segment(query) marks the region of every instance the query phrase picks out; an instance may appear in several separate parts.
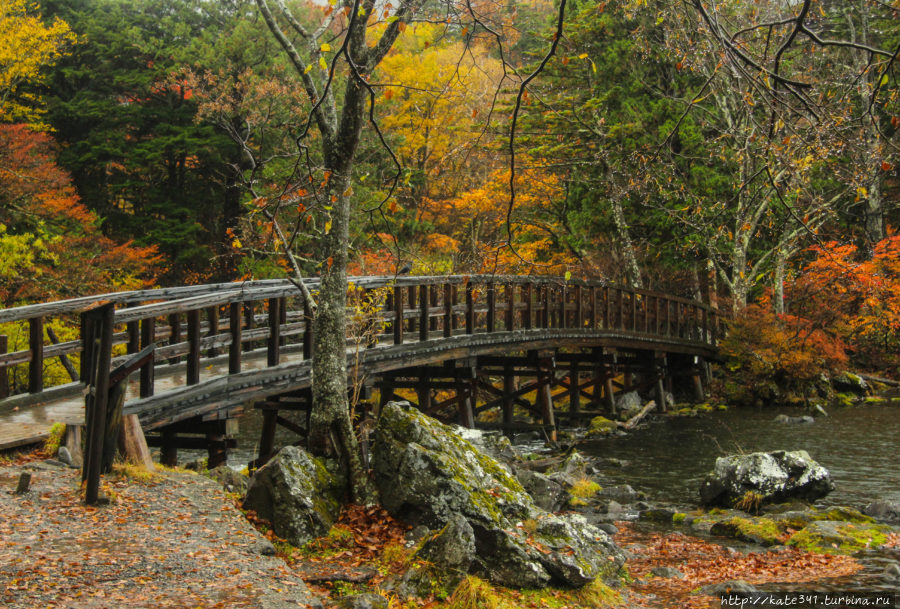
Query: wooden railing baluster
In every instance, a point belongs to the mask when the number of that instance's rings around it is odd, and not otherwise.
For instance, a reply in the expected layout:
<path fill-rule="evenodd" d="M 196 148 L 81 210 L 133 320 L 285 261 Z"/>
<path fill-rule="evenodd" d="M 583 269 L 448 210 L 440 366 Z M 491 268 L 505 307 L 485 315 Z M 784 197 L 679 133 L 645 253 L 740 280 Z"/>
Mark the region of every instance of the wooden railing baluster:
<path fill-rule="evenodd" d="M 9 386 L 8 367 L 4 365 L 5 366 L 0 366 L 0 399 L 4 399 L 9 396 Z M 8 337 L 5 335 L 0 335 L 0 355 L 5 355 L 8 351 Z"/>
<path fill-rule="evenodd" d="M 229 305 L 229 332 L 231 340 L 229 347 L 229 374 L 236 374 L 240 372 L 242 367 L 242 306 L 242 302 L 231 302 Z"/>
<path fill-rule="evenodd" d="M 515 329 L 516 309 L 516 285 L 508 282 L 505 286 L 504 291 L 506 299 L 505 322 L 505 331 L 512 331 Z"/>
<path fill-rule="evenodd" d="M 486 320 L 485 324 L 486 328 L 486 332 L 491 333 L 495 332 L 495 317 L 496 311 L 495 288 L 495 284 L 489 283 L 486 288 L 487 307 Z"/>
<path fill-rule="evenodd" d="M 148 397 L 154 394 L 155 364 L 155 356 L 140 368 L 140 382 L 139 391 L 140 397 Z M 141 349 L 144 349 L 155 343 L 156 317 L 144 318 L 140 323 L 140 333 Z"/>
<path fill-rule="evenodd" d="M 187 312 L 187 337 L 189 345 L 189 352 L 187 360 L 186 384 L 191 385 L 199 383 L 200 357 L 201 353 L 200 346 L 201 335 L 200 322 L 200 309 L 192 309 Z"/>
<path fill-rule="evenodd" d="M 403 289 L 400 287 L 395 287 L 393 293 L 394 316 L 393 329 L 393 341 L 395 345 L 399 345 L 403 343 L 404 335 L 404 304 Z"/>
<path fill-rule="evenodd" d="M 418 324 L 419 332 L 419 342 L 426 342 L 429 338 L 430 323 L 429 296 L 429 286 L 423 284 L 419 286 L 419 320 Z"/>
<path fill-rule="evenodd" d="M 445 283 L 443 286 L 443 303 L 444 307 L 443 324 L 443 337 L 452 337 L 453 298 L 452 300 L 453 292 L 450 283 Z"/>
<path fill-rule="evenodd" d="M 529 282 L 523 286 L 523 298 L 525 305 L 522 315 L 523 322 L 522 324 L 524 329 L 528 330 L 532 329 L 534 324 L 533 289 L 533 284 Z"/>
<path fill-rule="evenodd" d="M 466 311 L 465 333 L 470 335 L 474 334 L 476 319 L 475 321 L 474 292 L 474 288 L 470 281 L 465 285 Z"/>
<path fill-rule="evenodd" d="M 583 294 L 583 290 L 581 285 L 576 285 L 574 293 L 575 301 L 574 326 L 578 329 L 584 329 L 584 325 Z"/>
<path fill-rule="evenodd" d="M 267 365 L 271 367 L 279 364 L 280 360 L 280 322 L 281 318 L 280 309 L 283 300 L 275 297 L 268 299 L 268 319 L 269 335 L 267 343 Z"/>
<path fill-rule="evenodd" d="M 31 359 L 29 363 L 28 393 L 38 393 L 43 391 L 43 323 L 43 317 L 35 317 L 28 320 L 29 326 L 29 348 L 31 355 Z"/>

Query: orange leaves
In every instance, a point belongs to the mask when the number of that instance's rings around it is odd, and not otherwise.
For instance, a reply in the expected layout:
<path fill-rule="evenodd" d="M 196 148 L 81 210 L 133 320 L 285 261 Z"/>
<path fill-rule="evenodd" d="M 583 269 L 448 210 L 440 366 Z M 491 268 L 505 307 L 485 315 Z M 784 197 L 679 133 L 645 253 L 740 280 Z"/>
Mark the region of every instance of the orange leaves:
<path fill-rule="evenodd" d="M 634 587 L 642 594 L 652 594 L 672 608 L 711 606 L 709 597 L 699 596 L 693 592 L 704 585 L 731 580 L 742 580 L 755 585 L 773 582 L 808 582 L 830 577 L 850 576 L 863 568 L 853 557 L 808 553 L 794 549 L 742 554 L 726 547 L 677 533 L 663 535 L 638 532 L 629 524 L 621 523 L 620 531 L 615 537 L 616 542 L 635 556 L 628 561 L 629 575 L 642 581 Z M 684 574 L 684 578 L 664 578 L 651 576 L 651 569 L 662 566 L 675 567 Z"/>

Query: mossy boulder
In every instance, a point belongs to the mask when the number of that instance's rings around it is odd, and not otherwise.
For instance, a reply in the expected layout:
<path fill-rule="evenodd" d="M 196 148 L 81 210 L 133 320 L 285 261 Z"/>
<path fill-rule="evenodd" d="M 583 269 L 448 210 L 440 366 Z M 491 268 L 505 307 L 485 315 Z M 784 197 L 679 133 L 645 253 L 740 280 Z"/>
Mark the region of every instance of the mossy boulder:
<path fill-rule="evenodd" d="M 821 520 L 812 522 L 801 530 L 793 534 L 786 544 L 808 551 L 836 554 L 851 554 L 864 549 L 881 547 L 887 540 L 887 535 L 893 530 L 886 525 L 840 521 Z"/>
<path fill-rule="evenodd" d="M 324 464 L 299 447 L 288 446 L 283 448 L 265 465 L 256 472 L 250 482 L 242 508 L 255 511 L 259 517 L 270 522 L 274 533 L 296 546 L 300 546 L 315 538 L 326 535 L 338 517 L 341 508 L 339 483 L 328 471 Z"/>
<path fill-rule="evenodd" d="M 812 501 L 823 497 L 833 490 L 834 486 L 829 472 L 810 457 L 806 451 L 778 451 L 767 453 L 760 452 L 743 455 L 732 455 L 718 458 L 713 472 L 707 475 L 700 489 L 701 502 L 705 505 L 733 506 L 752 493 L 758 498 L 758 505 L 780 502 L 795 498 Z"/>
<path fill-rule="evenodd" d="M 735 517 L 715 522 L 710 529 L 710 534 L 729 537 L 764 546 L 772 546 L 781 542 L 782 533 L 775 521 L 767 518 L 752 518 Z"/>
<path fill-rule="evenodd" d="M 474 531 L 475 557 L 469 571 L 494 583 L 511 587 L 538 588 L 552 582 L 571 587 L 580 587 L 600 577 L 613 576 L 621 567 L 625 558 L 605 533 L 575 515 L 553 516 L 537 507 L 527 492 L 505 466 L 479 451 L 450 428 L 423 414 L 408 404 L 392 402 L 384 406 L 377 425 L 373 450 L 375 481 L 384 507 L 396 517 L 411 524 L 422 524 L 433 529 L 441 528 L 460 515 Z"/>
<path fill-rule="evenodd" d="M 598 437 L 612 434 L 617 431 L 617 423 L 602 416 L 597 416 L 591 420 L 586 433 L 586 437 Z"/>

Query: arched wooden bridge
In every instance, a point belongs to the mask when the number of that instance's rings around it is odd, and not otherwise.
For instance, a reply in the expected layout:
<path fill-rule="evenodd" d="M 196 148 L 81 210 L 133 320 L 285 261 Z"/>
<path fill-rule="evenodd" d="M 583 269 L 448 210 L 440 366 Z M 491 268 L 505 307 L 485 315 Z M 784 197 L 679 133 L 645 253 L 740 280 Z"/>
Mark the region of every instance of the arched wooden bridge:
<path fill-rule="evenodd" d="M 400 393 L 426 411 L 471 426 L 478 424 L 514 427 L 516 407 L 551 429 L 559 418 L 588 416 L 615 409 L 615 391 L 633 388 L 652 391 L 662 404 L 666 387 L 677 375 L 693 380 L 693 389 L 702 392 L 699 380 L 704 361 L 716 355 L 718 313 L 702 302 L 609 284 L 548 277 L 442 276 L 438 277 L 364 277 L 351 279 L 351 327 L 347 337 L 348 388 L 367 399 L 371 388 L 379 389 L 382 402 Z M 315 329 L 298 289 L 286 280 L 269 280 L 114 293 L 0 310 L 0 324 L 18 328 L 28 345 L 12 351 L 13 336 L 0 336 L 0 449 L 36 441 L 57 421 L 75 425 L 85 421 L 85 405 L 98 390 L 87 361 L 100 369 L 101 384 L 128 383 L 123 413 L 137 415 L 149 438 L 163 446 L 163 456 L 171 462 L 178 446 L 206 446 L 220 458 L 229 443 L 230 421 L 251 406 L 265 411 L 260 453 L 264 458 L 271 449 L 276 424 L 302 433 L 302 425 L 283 411 L 310 409 L 310 340 Z M 46 366 L 58 357 L 72 378 L 70 383 L 46 388 Z M 58 342 L 52 327 L 77 328 L 77 339 Z M 105 314 L 110 329 L 105 341 L 99 328 Z M 128 358 L 134 371 L 116 367 Z M 592 405 L 586 411 L 580 407 L 584 398 Z M 310 280 L 307 286 L 314 292 L 318 281 Z"/>

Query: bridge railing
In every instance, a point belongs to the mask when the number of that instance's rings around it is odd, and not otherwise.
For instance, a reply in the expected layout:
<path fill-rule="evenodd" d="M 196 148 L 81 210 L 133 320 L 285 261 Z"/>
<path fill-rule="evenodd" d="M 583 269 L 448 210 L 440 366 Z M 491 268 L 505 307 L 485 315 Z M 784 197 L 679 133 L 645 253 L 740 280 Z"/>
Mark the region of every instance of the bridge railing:
<path fill-rule="evenodd" d="M 239 373 L 246 364 L 276 366 L 290 353 L 307 360 L 312 352 L 313 317 L 295 285 L 284 279 L 116 293 L 1 310 L 0 323 L 20 322 L 28 326 L 27 348 L 8 352 L 6 337 L 0 335 L 0 379 L 7 380 L 9 368 L 27 365 L 27 395 L 15 398 L 24 402 L 48 399 L 50 393 L 75 393 L 85 384 L 84 371 L 80 370 L 81 353 L 88 347 L 83 339 L 47 343 L 45 325 L 58 320 L 80 328 L 80 336 L 86 336 L 84 310 L 101 302 L 115 303 L 114 355 L 132 354 L 152 344 L 156 346 L 154 359 L 141 368 L 139 386 L 140 397 L 154 395 L 156 375 L 183 375 L 184 385 L 196 384 L 204 377 Z M 367 315 L 365 331 L 356 324 L 347 339 L 349 348 L 362 346 L 369 348 L 483 333 L 560 330 L 654 339 L 697 346 L 713 346 L 716 342 L 717 313 L 704 303 L 651 291 L 630 289 L 600 281 L 565 280 L 561 278 L 471 275 L 424 277 L 352 277 L 348 302 L 350 315 Z M 46 362 L 55 356 L 67 362 L 71 383 L 47 390 L 44 386 Z M 0 399 L 7 397 L 9 388 L 0 384 Z M 319 287 L 316 279 L 306 283 L 313 292 Z M 369 309 L 360 305 L 368 295 Z"/>

